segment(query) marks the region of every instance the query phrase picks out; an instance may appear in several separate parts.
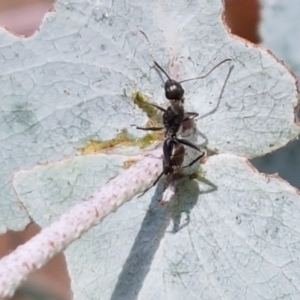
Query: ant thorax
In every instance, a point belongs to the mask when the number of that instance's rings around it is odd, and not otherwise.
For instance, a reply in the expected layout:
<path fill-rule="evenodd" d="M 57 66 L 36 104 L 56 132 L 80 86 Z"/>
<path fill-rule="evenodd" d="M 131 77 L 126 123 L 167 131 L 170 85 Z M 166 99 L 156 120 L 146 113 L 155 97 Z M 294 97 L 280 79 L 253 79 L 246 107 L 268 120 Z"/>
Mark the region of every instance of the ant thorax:
<path fill-rule="evenodd" d="M 172 135 L 176 135 L 176 134 L 179 130 L 184 118 L 184 108 L 181 102 L 182 101 L 172 101 L 172 104 L 168 107 L 163 115 L 163 122 L 166 132 L 168 132 Z"/>

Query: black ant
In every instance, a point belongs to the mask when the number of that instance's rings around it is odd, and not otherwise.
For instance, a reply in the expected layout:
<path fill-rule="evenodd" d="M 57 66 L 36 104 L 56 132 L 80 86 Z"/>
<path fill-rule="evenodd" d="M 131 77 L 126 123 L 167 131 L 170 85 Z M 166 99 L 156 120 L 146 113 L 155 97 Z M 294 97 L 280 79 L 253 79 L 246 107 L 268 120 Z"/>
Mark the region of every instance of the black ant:
<path fill-rule="evenodd" d="M 197 117 L 199 114 L 195 112 L 185 112 L 183 107 L 184 99 L 184 90 L 181 83 L 188 81 L 202 79 L 206 77 L 219 66 L 224 63 L 232 59 L 225 59 L 212 68 L 206 75 L 198 77 L 180 81 L 173 80 L 163 68 L 155 61 L 154 62 L 155 67 L 156 67 L 165 74 L 168 79 L 165 83 L 165 95 L 168 100 L 170 100 L 170 106 L 166 109 L 151 103 L 147 103 L 163 112 L 163 127 L 140 127 L 136 126 L 137 129 L 155 131 L 165 129 L 165 139 L 163 145 L 163 170 L 151 186 L 144 191 L 139 197 L 143 195 L 151 188 L 156 185 L 156 184 L 163 175 L 175 175 L 179 173 L 180 168 L 190 167 L 201 158 L 205 155 L 205 152 L 203 151 L 197 146 L 187 140 L 178 138 L 177 134 L 181 126 L 185 121 Z M 188 146 L 200 152 L 199 156 L 186 166 L 182 167 L 184 159 L 185 150 L 183 145 Z M 232 69 L 231 67 L 219 97 L 219 102 Z M 147 35 L 142 31 L 140 31 L 145 37 L 149 41 Z"/>
<path fill-rule="evenodd" d="M 205 155 L 205 151 L 203 151 L 197 146 L 187 140 L 178 138 L 177 134 L 183 122 L 196 117 L 199 113 L 191 112 L 184 112 L 183 103 L 183 97 L 184 91 L 179 82 L 172 81 L 168 75 L 169 80 L 164 85 L 169 87 L 173 84 L 169 82 L 176 82 L 175 87 L 170 89 L 174 92 L 176 90 L 179 97 L 166 109 L 151 103 L 147 103 L 163 112 L 163 127 L 140 127 L 136 126 L 137 129 L 142 130 L 158 131 L 164 129 L 165 131 L 165 139 L 163 145 L 163 170 L 151 186 L 144 191 L 139 197 L 143 196 L 147 191 L 157 184 L 157 183 L 163 175 L 176 177 L 178 174 L 180 169 L 192 166 L 195 163 Z M 185 149 L 183 145 L 190 147 L 200 152 L 199 156 L 187 165 L 182 167 L 183 160 L 184 162 Z M 228 73 L 220 93 L 218 100 L 218 104 L 222 97 L 226 85 L 232 70 L 234 66 L 231 66 Z M 170 95 L 166 88 L 166 94 Z M 178 86 L 181 88 L 177 90 Z M 218 64 L 219 65 L 225 61 Z"/>

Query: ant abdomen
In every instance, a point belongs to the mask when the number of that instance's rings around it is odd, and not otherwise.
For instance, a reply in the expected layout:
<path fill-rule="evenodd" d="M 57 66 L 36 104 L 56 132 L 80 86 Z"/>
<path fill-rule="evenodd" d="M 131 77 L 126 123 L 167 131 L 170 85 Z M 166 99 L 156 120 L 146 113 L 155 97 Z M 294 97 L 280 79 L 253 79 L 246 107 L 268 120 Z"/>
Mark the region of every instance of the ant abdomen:
<path fill-rule="evenodd" d="M 169 175 L 178 174 L 179 170 L 183 163 L 185 155 L 185 149 L 183 145 L 183 144 L 171 139 L 168 144 L 168 152 L 169 153 L 164 156 L 163 165 L 164 175 Z"/>

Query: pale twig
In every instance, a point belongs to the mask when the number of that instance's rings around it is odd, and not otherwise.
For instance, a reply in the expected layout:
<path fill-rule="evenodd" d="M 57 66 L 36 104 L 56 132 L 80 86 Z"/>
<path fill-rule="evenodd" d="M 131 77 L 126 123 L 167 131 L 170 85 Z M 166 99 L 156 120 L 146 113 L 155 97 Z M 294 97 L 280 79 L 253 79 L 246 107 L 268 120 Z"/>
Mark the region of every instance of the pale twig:
<path fill-rule="evenodd" d="M 136 164 L 116 177 L 112 179 L 86 200 L 78 204 L 62 215 L 59 219 L 43 230 L 26 243 L 20 246 L 14 251 L 0 260 L 0 298 L 9 297 L 13 295 L 17 287 L 26 279 L 29 274 L 42 267 L 57 254 L 64 250 L 68 245 L 77 239 L 90 228 L 98 224 L 107 216 L 111 213 L 117 210 L 117 208 L 132 198 L 154 182 L 155 179 L 162 169 L 162 151 L 159 149 L 148 153 L 145 157 Z"/>

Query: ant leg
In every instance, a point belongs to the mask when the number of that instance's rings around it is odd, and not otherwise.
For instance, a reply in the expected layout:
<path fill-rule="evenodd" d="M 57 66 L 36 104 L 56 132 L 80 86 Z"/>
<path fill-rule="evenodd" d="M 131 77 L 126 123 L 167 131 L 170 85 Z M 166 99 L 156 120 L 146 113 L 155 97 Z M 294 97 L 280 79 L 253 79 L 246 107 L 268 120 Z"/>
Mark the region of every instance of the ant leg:
<path fill-rule="evenodd" d="M 133 124 L 133 125 L 130 126 L 134 126 L 137 128 L 135 129 L 143 130 L 158 131 L 164 129 L 164 127 L 145 127 L 147 128 L 137 126 Z M 160 110 L 165 113 L 168 111 L 166 109 L 154 104 L 145 102 L 146 104 L 154 107 Z"/>
<path fill-rule="evenodd" d="M 160 175 L 159 175 L 151 186 L 144 190 L 144 192 L 140 195 L 137 197 L 139 198 L 143 196 L 148 190 L 155 186 L 164 173 L 164 171 L 162 171 Z"/>
<path fill-rule="evenodd" d="M 137 127 L 135 128 L 139 130 L 150 131 L 159 131 L 164 129 L 164 127 L 140 127 L 136 125 L 132 125 L 130 126 L 134 126 Z"/>
<path fill-rule="evenodd" d="M 176 142 L 177 141 L 180 143 L 190 147 L 194 149 L 199 151 L 199 152 L 203 153 L 203 152 L 199 147 L 192 143 L 187 140 L 183 139 L 176 138 Z"/>
<path fill-rule="evenodd" d="M 135 126 L 137 128 L 135 129 L 142 130 L 148 131 L 146 130 L 153 131 L 158 131 L 164 129 L 164 127 L 147 127 L 143 128 L 145 127 L 140 127 L 135 125 L 131 125 L 131 126 Z"/>
<path fill-rule="evenodd" d="M 187 165 L 181 168 L 186 168 L 192 166 L 194 164 L 205 155 L 205 152 L 202 152 L 199 156 L 190 163 Z"/>
<path fill-rule="evenodd" d="M 202 153 L 199 156 L 186 166 L 182 167 L 183 168 L 189 167 L 193 165 L 195 163 L 201 158 L 205 155 L 205 151 L 203 151 L 198 147 L 192 143 L 188 141 L 183 139 L 179 139 L 177 138 L 176 140 L 181 143 L 194 149 L 199 151 L 200 152 Z"/>
<path fill-rule="evenodd" d="M 199 114 L 195 112 L 185 112 L 185 116 L 182 122 L 184 122 L 188 120 L 196 118 L 198 115 L 199 117 Z"/>
<path fill-rule="evenodd" d="M 149 103 L 147 103 L 147 104 L 152 106 L 160 110 L 165 113 L 168 111 L 164 108 L 155 104 Z"/>
<path fill-rule="evenodd" d="M 144 102 L 144 104 L 152 106 L 165 113 L 168 111 L 164 108 L 155 104 L 148 102 Z"/>

